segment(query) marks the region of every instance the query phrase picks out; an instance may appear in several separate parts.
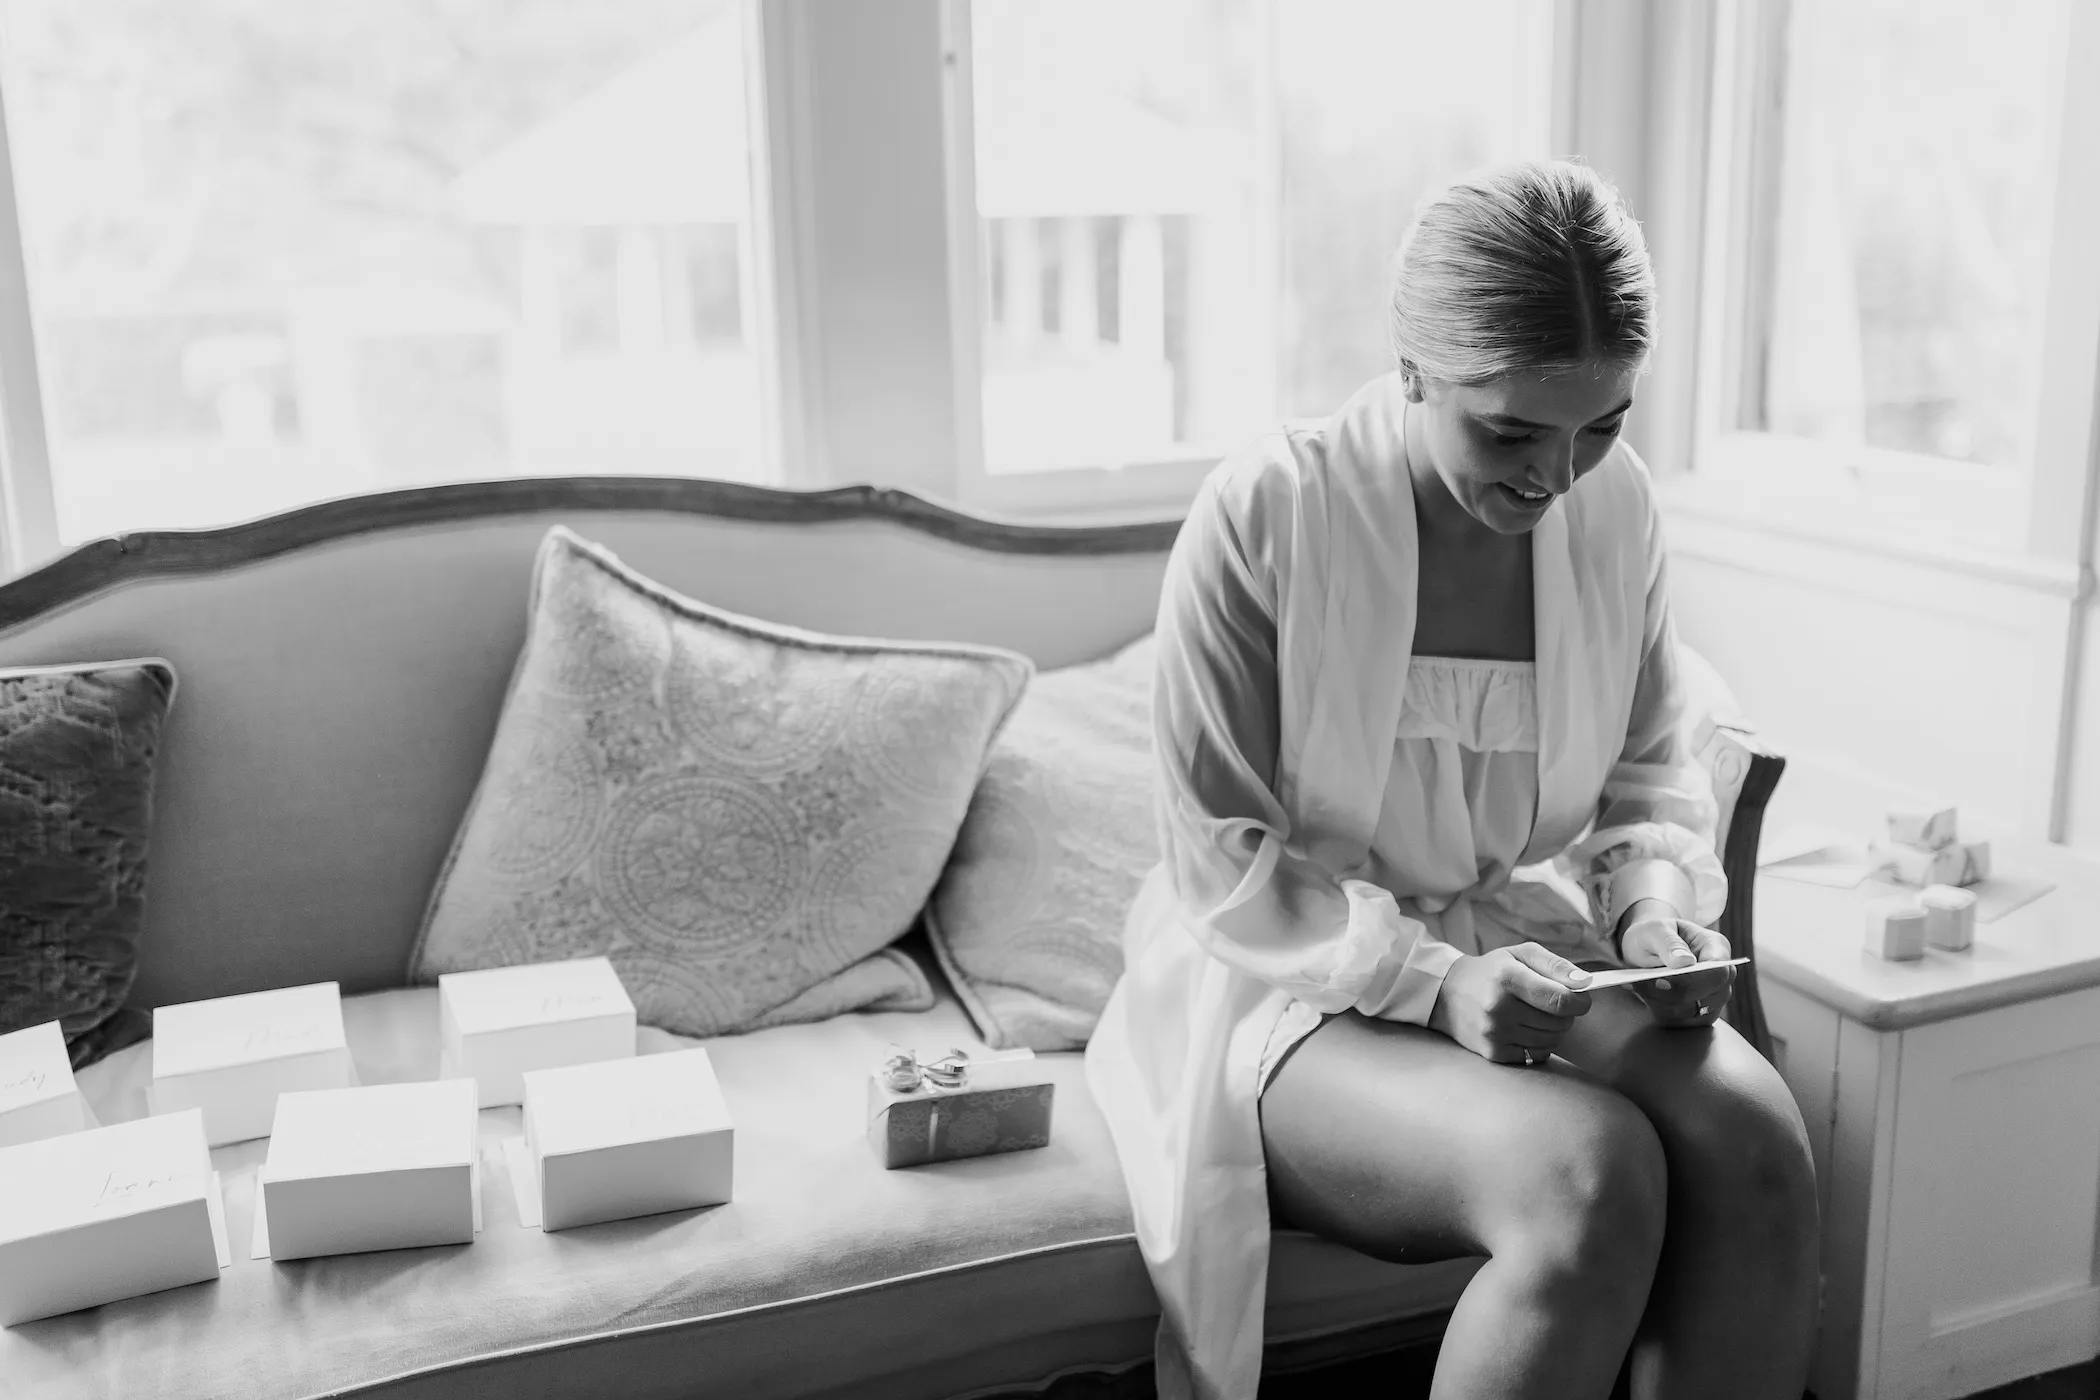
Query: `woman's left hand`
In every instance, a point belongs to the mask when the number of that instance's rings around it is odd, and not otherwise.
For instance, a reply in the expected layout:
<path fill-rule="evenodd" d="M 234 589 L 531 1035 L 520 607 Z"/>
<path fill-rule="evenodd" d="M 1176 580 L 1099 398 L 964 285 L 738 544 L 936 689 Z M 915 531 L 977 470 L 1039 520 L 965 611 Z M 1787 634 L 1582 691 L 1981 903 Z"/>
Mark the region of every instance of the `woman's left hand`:
<path fill-rule="evenodd" d="M 1664 967 L 1723 960 L 1732 956 L 1728 941 L 1716 931 L 1676 917 L 1669 907 L 1657 901 L 1639 900 L 1624 915 L 1620 944 L 1625 964 L 1637 967 Z M 1627 988 L 1643 999 L 1657 1023 L 1666 1026 L 1705 1026 L 1717 1020 L 1731 993 L 1734 974 L 1732 966 L 1631 985 Z"/>

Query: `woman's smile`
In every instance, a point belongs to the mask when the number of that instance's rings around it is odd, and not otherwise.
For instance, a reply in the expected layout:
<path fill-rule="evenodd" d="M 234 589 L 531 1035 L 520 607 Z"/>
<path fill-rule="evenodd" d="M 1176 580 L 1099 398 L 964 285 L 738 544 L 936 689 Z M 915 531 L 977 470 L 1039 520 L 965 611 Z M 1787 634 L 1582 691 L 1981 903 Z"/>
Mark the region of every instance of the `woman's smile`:
<path fill-rule="evenodd" d="M 1502 482 L 1497 488 L 1504 496 L 1506 501 L 1518 509 L 1529 511 L 1541 511 L 1550 506 L 1556 495 L 1549 491 L 1531 491 Z"/>

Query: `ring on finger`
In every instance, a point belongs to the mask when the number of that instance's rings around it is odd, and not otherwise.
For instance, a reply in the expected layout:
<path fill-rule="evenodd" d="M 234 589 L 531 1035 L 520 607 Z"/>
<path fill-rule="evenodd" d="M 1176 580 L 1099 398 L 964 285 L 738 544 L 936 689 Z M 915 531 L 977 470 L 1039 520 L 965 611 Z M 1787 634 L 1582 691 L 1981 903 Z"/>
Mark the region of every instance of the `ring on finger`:
<path fill-rule="evenodd" d="M 1522 1052 L 1524 1058 L 1523 1063 L 1527 1066 L 1534 1066 L 1547 1057 L 1535 1055 L 1533 1049 L 1523 1047 Z"/>

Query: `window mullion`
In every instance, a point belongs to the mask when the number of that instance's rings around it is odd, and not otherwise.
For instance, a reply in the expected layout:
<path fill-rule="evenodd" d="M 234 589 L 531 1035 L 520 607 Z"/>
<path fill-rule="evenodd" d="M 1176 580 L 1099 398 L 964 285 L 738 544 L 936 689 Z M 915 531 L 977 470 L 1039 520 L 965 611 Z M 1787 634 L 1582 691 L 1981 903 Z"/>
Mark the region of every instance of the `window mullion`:
<path fill-rule="evenodd" d="M 2032 553 L 2087 568 L 2093 563 L 2096 473 L 2100 473 L 2100 263 L 2092 255 L 2100 243 L 2100 178 L 2091 156 L 2092 134 L 2100 129 L 2100 86 L 2087 78 L 2100 58 L 2100 6 L 2066 4 L 2066 32 L 2052 80 L 2054 205 L 2042 311 L 2040 369 L 2033 402 L 2028 545 Z"/>
<path fill-rule="evenodd" d="M 0 100 L 0 489 L 0 577 L 13 576 L 55 555 L 59 546 L 48 440 L 11 147 L 4 102 Z"/>
<path fill-rule="evenodd" d="M 800 486 L 868 481 L 945 499 L 957 497 L 957 463 L 962 459 L 948 184 L 946 0 L 891 0 L 881 5 L 836 4 L 828 0 L 759 0 L 760 92 L 766 171 L 765 210 L 777 321 L 773 358 L 781 479 Z"/>
<path fill-rule="evenodd" d="M 2051 97 L 2055 192 L 2041 327 L 2042 343 L 2032 414 L 2027 543 L 2031 555 L 2075 567 L 2080 586 L 2061 611 L 2038 628 L 2026 731 L 2031 734 L 2025 778 L 2029 830 L 2052 841 L 2067 839 L 2081 715 L 2090 711 L 2079 699 L 2091 607 L 2096 503 L 2100 503 L 2100 267 L 2090 253 L 2100 242 L 2100 180 L 2091 163 L 2089 134 L 2100 129 L 2100 86 L 2080 79 L 2100 57 L 2100 9 L 2080 3 L 2065 6 L 2066 34 L 2058 50 Z"/>

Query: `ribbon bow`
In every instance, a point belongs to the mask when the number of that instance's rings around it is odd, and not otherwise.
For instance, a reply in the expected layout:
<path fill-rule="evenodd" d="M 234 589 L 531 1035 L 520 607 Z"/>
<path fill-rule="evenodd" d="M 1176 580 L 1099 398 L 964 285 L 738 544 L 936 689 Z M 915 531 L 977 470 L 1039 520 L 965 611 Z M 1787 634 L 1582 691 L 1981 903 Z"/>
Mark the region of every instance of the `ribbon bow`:
<path fill-rule="evenodd" d="M 970 1064 L 968 1052 L 954 1048 L 934 1060 L 922 1061 L 915 1052 L 893 1047 L 893 1052 L 884 1063 L 884 1077 L 886 1085 L 895 1092 L 911 1092 L 926 1083 L 938 1088 L 953 1089 L 962 1087 L 966 1080 Z"/>

